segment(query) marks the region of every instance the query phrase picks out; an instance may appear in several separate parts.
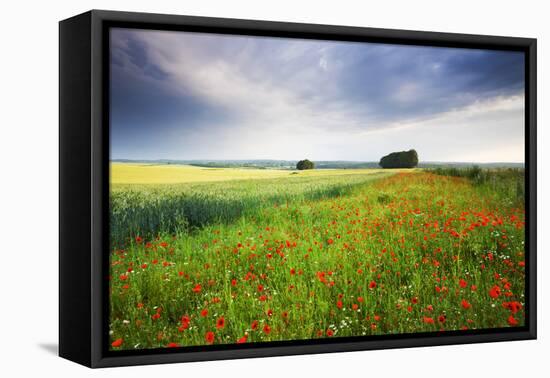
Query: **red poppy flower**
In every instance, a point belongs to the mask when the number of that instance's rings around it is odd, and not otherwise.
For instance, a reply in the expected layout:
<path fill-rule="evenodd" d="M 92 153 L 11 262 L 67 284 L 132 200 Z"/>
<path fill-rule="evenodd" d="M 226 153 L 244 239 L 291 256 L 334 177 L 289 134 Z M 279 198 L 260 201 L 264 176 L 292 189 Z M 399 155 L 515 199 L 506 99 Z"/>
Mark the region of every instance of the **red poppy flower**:
<path fill-rule="evenodd" d="M 174 342 L 169 342 L 171 343 L 167 344 L 167 347 L 170 348 L 174 348 L 179 346 L 178 344 Z"/>
<path fill-rule="evenodd" d="M 244 336 L 240 338 L 237 340 L 237 344 L 246 343 L 247 339 L 247 335 L 244 335 Z"/>
<path fill-rule="evenodd" d="M 197 285 L 191 290 L 195 293 L 200 293 L 202 288 L 203 287 L 199 284 L 195 284 Z"/>
<path fill-rule="evenodd" d="M 342 309 L 343 305 L 343 302 L 340 300 L 338 300 L 336 305 L 338 309 Z"/>
<path fill-rule="evenodd" d="M 331 238 L 330 237 L 327 241 L 328 244 L 330 245 L 334 243 L 334 240 Z"/>
<path fill-rule="evenodd" d="M 208 309 L 203 309 L 200 314 L 202 317 L 206 317 L 208 314 Z"/>
<path fill-rule="evenodd" d="M 493 299 L 497 298 L 501 293 L 501 290 L 499 286 L 495 285 L 490 289 L 489 294 Z"/>
<path fill-rule="evenodd" d="M 522 307 L 521 303 L 517 302 L 518 301 L 515 301 L 511 302 L 505 302 L 503 303 L 503 307 L 511 311 L 513 313 L 511 314 L 516 314 Z"/>
<path fill-rule="evenodd" d="M 216 327 L 217 329 L 221 329 L 224 328 L 225 324 L 225 319 L 222 317 L 218 318 L 218 319 L 216 323 Z"/>
<path fill-rule="evenodd" d="M 271 328 L 270 326 L 266 324 L 265 326 L 264 324 L 263 331 L 264 333 L 268 335 L 271 333 Z"/>
<path fill-rule="evenodd" d="M 205 335 L 206 342 L 209 344 L 212 344 L 214 341 L 215 336 L 213 332 L 212 331 L 208 331 Z"/>
<path fill-rule="evenodd" d="M 112 342 L 112 347 L 116 348 L 121 346 L 123 344 L 123 340 L 124 339 L 120 338 Z"/>
<path fill-rule="evenodd" d="M 464 279 L 460 279 L 459 282 L 459 286 L 462 288 L 466 288 L 468 284 L 467 283 Z"/>
<path fill-rule="evenodd" d="M 445 315 L 441 315 L 438 317 L 438 321 L 441 323 L 445 323 L 446 319 L 446 316 Z"/>
<path fill-rule="evenodd" d="M 512 316 L 514 315 L 510 315 L 507 320 L 509 325 L 512 326 L 516 326 L 520 323 Z"/>
<path fill-rule="evenodd" d="M 251 329 L 254 330 L 256 330 L 258 326 L 258 321 L 256 320 L 254 320 L 251 325 Z"/>
<path fill-rule="evenodd" d="M 189 324 L 190 322 L 190 317 L 186 315 L 183 315 L 181 319 L 181 323 L 182 325 L 185 324 Z"/>
<path fill-rule="evenodd" d="M 327 329 L 326 334 L 328 337 L 332 337 L 334 335 L 334 331 L 330 329 Z"/>
<path fill-rule="evenodd" d="M 465 310 L 466 308 L 466 310 L 471 308 L 471 304 L 468 301 L 464 299 L 462 299 L 461 304 L 461 305 Z"/>
<path fill-rule="evenodd" d="M 135 240 L 138 244 L 142 242 L 143 240 L 141 237 L 137 236 L 136 236 Z"/>
<path fill-rule="evenodd" d="M 376 288 L 377 285 L 375 281 L 371 281 L 369 285 L 369 289 L 373 289 Z"/>
<path fill-rule="evenodd" d="M 434 324 L 434 319 L 430 317 L 424 317 L 423 320 L 424 323 L 429 324 Z"/>

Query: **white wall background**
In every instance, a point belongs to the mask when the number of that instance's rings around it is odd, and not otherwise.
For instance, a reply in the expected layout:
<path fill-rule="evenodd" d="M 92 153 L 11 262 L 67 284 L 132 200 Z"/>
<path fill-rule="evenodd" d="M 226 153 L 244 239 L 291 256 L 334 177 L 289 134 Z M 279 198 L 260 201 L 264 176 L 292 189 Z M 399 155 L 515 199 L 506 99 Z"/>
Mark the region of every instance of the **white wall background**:
<path fill-rule="evenodd" d="M 547 69 L 550 63 L 550 29 L 545 2 L 533 0 L 512 1 L 498 0 L 425 1 L 421 0 L 350 1 L 246 0 L 149 0 L 75 1 L 6 1 L 1 6 L 0 39 L 0 168 L 0 375 L 5 377 L 45 375 L 68 376 L 165 377 L 179 375 L 202 377 L 216 376 L 221 377 L 255 375 L 265 378 L 303 374 L 310 376 L 403 376 L 408 377 L 539 376 L 549 372 L 550 330 L 545 318 L 550 314 L 549 301 L 542 298 L 549 293 L 550 262 L 546 255 L 550 246 L 548 235 L 550 204 L 543 192 L 550 190 L 547 168 L 550 152 L 544 149 L 550 142 L 547 125 L 550 78 Z M 539 229 L 539 340 L 531 341 L 317 355 L 95 370 L 86 369 L 56 356 L 57 341 L 58 153 L 58 21 L 92 8 L 332 24 L 437 31 L 535 37 L 539 39 L 538 101 L 539 141 Z"/>

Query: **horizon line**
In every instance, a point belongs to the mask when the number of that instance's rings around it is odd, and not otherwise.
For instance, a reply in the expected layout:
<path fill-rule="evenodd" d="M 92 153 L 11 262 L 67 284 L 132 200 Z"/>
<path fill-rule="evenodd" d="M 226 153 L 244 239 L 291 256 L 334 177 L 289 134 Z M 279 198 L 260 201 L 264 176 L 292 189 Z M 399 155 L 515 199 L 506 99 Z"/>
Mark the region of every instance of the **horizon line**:
<path fill-rule="evenodd" d="M 236 162 L 259 161 L 286 162 L 296 162 L 302 160 L 310 160 L 313 162 L 334 162 L 357 163 L 379 163 L 379 160 L 337 160 L 307 159 L 309 158 L 301 159 L 274 159 L 264 158 L 242 159 L 205 159 L 207 158 L 199 159 L 171 159 L 167 158 L 149 159 L 109 158 L 109 161 L 134 161 L 141 162 L 145 161 L 150 162 L 172 162 L 170 161 L 179 162 L 197 162 L 201 161 L 216 162 L 225 162 L 229 161 Z M 485 162 L 475 161 L 454 161 L 432 160 L 427 160 L 425 161 L 419 161 L 419 164 L 434 163 L 452 163 L 475 164 L 525 164 L 525 161 L 489 161 Z"/>

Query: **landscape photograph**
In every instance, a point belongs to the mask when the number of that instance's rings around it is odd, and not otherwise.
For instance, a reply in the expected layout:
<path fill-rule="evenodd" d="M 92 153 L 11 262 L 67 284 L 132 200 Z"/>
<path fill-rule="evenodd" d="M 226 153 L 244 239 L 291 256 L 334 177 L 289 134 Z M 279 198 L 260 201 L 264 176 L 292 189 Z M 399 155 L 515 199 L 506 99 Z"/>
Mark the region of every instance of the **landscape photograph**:
<path fill-rule="evenodd" d="M 114 351 L 314 340 L 469 332 L 525 326 L 525 54 L 509 51 L 183 32 L 112 28 L 110 32 L 110 104 L 109 108 L 110 176 L 108 307 L 108 349 Z"/>

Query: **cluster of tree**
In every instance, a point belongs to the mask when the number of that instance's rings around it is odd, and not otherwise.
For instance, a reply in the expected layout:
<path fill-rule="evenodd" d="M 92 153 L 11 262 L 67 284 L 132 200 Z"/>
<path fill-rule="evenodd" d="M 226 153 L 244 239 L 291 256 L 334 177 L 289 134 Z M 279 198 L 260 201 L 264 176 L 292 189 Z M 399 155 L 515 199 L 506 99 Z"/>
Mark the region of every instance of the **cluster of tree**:
<path fill-rule="evenodd" d="M 296 169 L 299 170 L 303 170 L 314 169 L 315 165 L 314 163 L 307 159 L 303 160 L 301 160 L 297 162 Z"/>
<path fill-rule="evenodd" d="M 412 168 L 417 166 L 419 161 L 417 152 L 413 149 L 408 151 L 394 152 L 389 154 L 381 158 L 379 165 L 383 168 Z"/>

